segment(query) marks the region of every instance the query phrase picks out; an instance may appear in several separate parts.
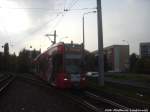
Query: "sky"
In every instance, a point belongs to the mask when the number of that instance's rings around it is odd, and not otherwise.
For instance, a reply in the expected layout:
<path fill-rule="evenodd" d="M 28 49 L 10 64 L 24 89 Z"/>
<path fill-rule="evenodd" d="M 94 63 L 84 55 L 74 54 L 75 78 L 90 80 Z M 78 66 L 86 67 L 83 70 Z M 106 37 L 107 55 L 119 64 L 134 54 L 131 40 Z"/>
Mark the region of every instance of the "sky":
<path fill-rule="evenodd" d="M 82 43 L 82 20 L 83 14 L 88 12 L 95 11 L 97 6 L 96 4 L 96 0 L 0 0 L 0 46 L 4 45 L 4 43 L 8 42 L 10 46 L 10 53 L 16 52 L 17 53 L 24 48 L 29 49 L 42 49 L 42 51 L 46 50 L 51 44 L 50 40 L 44 35 L 49 34 L 53 34 L 55 29 L 57 33 L 57 42 L 61 41 L 68 42 L 74 41 L 74 43 Z M 146 42 L 150 41 L 150 31 L 149 33 L 150 25 L 150 12 L 149 14 L 150 6 L 150 0 L 101 0 L 102 2 L 103 29 L 103 35 L 104 47 L 116 44 L 130 45 L 130 53 L 136 52 L 135 53 L 139 54 L 139 42 Z M 98 36 L 97 35 L 97 13 L 89 13 L 84 16 L 85 20 L 85 48 L 89 50 L 89 51 L 93 51 L 97 49 L 98 42 L 97 41 Z M 0 47 L 0 51 L 3 51 L 3 48 Z M 65 8 L 69 11 L 64 11 Z M 54 37 L 49 37 L 52 39 Z M 32 48 L 29 47 L 32 45 Z"/>

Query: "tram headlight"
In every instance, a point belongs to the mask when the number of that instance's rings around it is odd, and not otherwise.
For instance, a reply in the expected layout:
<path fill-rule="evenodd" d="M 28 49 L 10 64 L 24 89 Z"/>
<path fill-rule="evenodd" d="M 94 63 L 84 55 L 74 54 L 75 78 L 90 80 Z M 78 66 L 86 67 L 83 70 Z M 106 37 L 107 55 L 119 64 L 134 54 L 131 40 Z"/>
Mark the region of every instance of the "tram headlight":
<path fill-rule="evenodd" d="M 69 79 L 65 78 L 63 79 L 66 81 Z"/>
<path fill-rule="evenodd" d="M 86 80 L 86 78 L 84 77 L 82 77 L 82 80 Z"/>

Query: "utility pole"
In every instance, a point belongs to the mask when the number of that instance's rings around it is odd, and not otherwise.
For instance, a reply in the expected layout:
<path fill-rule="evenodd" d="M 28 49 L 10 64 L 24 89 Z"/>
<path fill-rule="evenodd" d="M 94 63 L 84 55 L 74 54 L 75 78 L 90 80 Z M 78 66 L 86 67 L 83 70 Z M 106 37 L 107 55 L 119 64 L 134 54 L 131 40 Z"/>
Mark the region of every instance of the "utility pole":
<path fill-rule="evenodd" d="M 56 29 L 54 32 L 54 43 L 53 44 L 57 43 L 56 42 Z"/>
<path fill-rule="evenodd" d="M 98 61 L 99 67 L 98 65 L 99 75 L 98 80 L 100 85 L 103 86 L 104 86 L 104 61 L 103 46 L 103 36 L 102 23 L 102 19 L 101 4 L 101 0 L 97 0 L 97 16 L 98 30 Z"/>
<path fill-rule="evenodd" d="M 84 68 L 82 69 L 85 69 L 85 43 L 84 30 L 84 13 L 83 16 L 82 20 L 83 24 L 82 23 L 83 27 L 82 25 L 83 31 L 83 38 L 82 51 L 82 56 L 83 66 Z"/>
<path fill-rule="evenodd" d="M 54 34 L 48 34 L 44 35 L 47 36 L 52 43 L 53 44 L 57 43 L 56 42 L 56 38 L 57 34 L 56 36 L 56 31 L 55 29 Z M 48 37 L 50 36 L 54 36 L 54 40 L 53 41 Z"/>

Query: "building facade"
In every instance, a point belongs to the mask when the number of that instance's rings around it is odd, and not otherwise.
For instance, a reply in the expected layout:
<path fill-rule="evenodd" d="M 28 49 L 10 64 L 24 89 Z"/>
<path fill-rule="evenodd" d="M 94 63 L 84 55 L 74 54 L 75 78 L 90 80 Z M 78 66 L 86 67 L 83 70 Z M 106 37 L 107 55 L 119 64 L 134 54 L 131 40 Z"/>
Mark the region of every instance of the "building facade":
<path fill-rule="evenodd" d="M 126 71 L 129 67 L 129 45 L 111 45 L 113 46 L 105 47 L 104 49 L 104 53 L 107 61 L 108 67 L 109 65 L 109 70 L 116 72 L 122 72 Z"/>
<path fill-rule="evenodd" d="M 150 57 L 150 42 L 146 42 L 144 43 L 140 43 L 140 57 Z"/>

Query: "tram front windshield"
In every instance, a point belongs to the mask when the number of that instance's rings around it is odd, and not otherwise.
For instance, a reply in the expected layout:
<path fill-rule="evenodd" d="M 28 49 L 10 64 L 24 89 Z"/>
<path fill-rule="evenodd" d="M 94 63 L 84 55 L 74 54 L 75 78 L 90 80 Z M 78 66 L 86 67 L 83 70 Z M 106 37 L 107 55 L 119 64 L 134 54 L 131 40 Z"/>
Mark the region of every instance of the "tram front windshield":
<path fill-rule="evenodd" d="M 65 66 L 66 72 L 72 74 L 70 73 L 77 74 L 81 72 L 81 56 L 79 55 L 73 55 L 69 54 L 71 55 L 67 54 L 65 57 Z"/>

